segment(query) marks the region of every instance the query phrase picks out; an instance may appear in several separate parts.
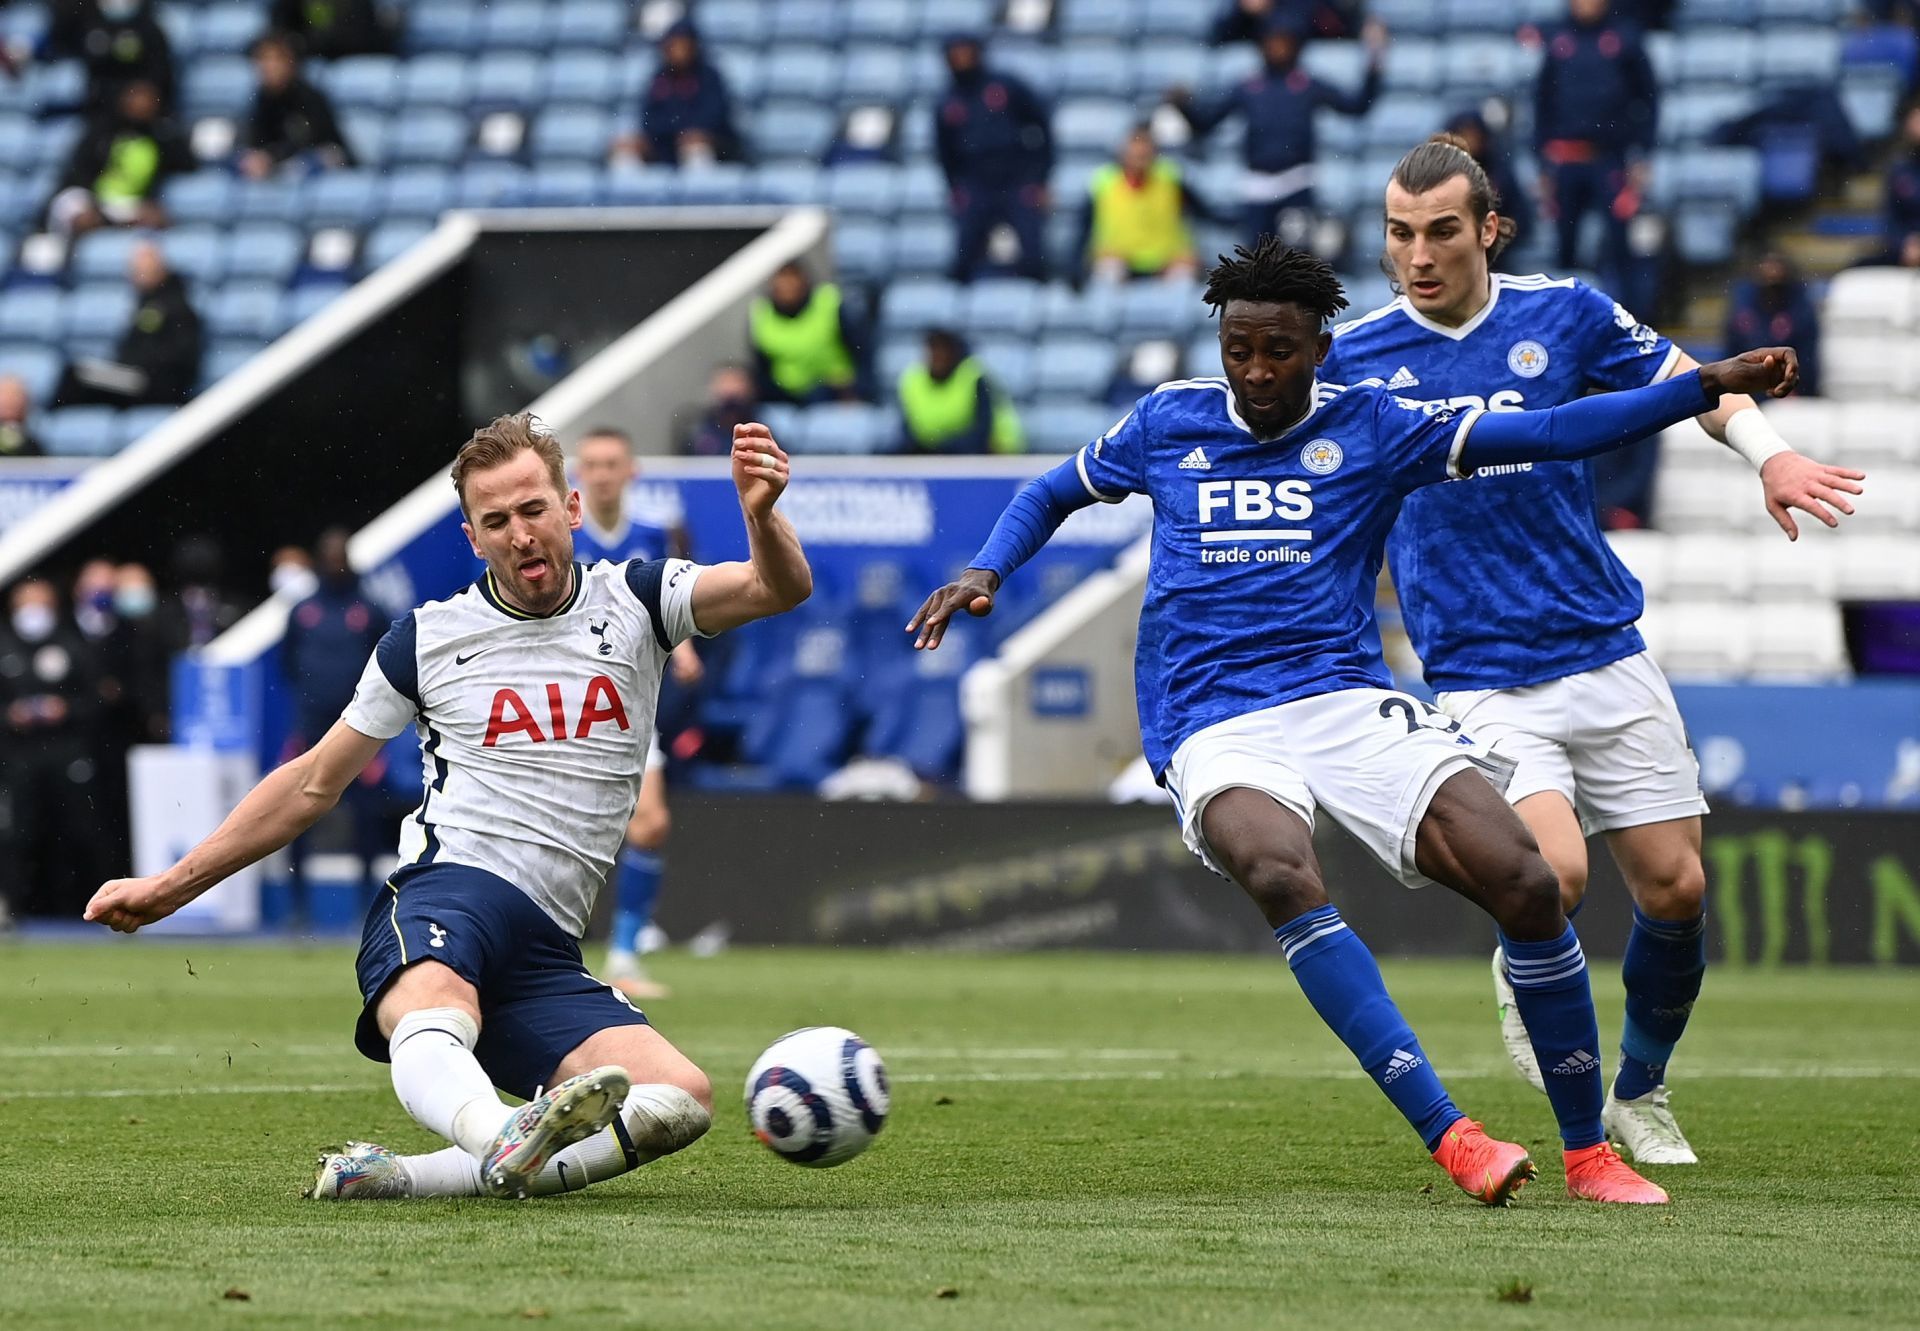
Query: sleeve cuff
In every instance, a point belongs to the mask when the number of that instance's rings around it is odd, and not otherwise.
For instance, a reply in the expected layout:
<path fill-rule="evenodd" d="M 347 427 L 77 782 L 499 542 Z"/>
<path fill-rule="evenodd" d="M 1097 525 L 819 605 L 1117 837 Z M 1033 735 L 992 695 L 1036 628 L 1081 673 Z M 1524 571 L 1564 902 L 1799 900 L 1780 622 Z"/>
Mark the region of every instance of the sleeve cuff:
<path fill-rule="evenodd" d="M 1077 454 L 1075 459 L 1077 474 L 1086 491 L 1097 501 L 1110 504 L 1121 502 L 1121 497 L 1110 496 L 1102 492 L 1094 485 L 1089 476 L 1086 465 L 1086 450 L 1084 446 Z"/>
<path fill-rule="evenodd" d="M 1458 425 L 1447 455 L 1446 469 L 1447 477 L 1454 480 L 1465 479 L 1472 474 L 1471 469 L 1462 470 L 1462 457 L 1472 425 L 1486 412 L 1482 409 L 1476 408 L 1468 411 Z"/>

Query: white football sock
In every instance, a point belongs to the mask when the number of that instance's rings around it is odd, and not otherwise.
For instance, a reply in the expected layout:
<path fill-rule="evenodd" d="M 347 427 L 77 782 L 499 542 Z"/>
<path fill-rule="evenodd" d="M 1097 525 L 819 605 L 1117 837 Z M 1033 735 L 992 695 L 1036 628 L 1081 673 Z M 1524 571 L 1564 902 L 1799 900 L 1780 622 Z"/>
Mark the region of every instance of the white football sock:
<path fill-rule="evenodd" d="M 478 1023 L 458 1008 L 420 1009 L 404 1016 L 396 1026 L 389 1045 L 394 1090 L 404 1108 L 419 1123 L 451 1141 L 474 1157 L 483 1157 L 513 1110 L 503 1103 L 472 1052 L 479 1035 Z"/>
<path fill-rule="evenodd" d="M 633 1087 L 624 1103 L 620 1117 L 608 1129 L 557 1154 L 529 1184 L 529 1194 L 537 1196 L 573 1191 L 620 1175 L 690 1145 L 710 1128 L 711 1114 L 683 1089 L 665 1083 Z M 412 1196 L 478 1196 L 486 1192 L 477 1160 L 463 1151 L 451 1148 L 427 1155 L 401 1157 L 401 1164 L 412 1182 Z"/>

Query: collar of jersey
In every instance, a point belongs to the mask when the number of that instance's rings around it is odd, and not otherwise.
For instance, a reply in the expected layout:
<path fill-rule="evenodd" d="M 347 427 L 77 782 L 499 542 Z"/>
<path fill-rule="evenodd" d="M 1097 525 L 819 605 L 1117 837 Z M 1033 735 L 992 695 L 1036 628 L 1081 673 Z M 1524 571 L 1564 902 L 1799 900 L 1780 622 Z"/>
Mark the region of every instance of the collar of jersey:
<path fill-rule="evenodd" d="M 1404 295 L 1399 302 L 1406 317 L 1421 328 L 1455 341 L 1462 341 L 1478 329 L 1491 315 L 1495 307 L 1502 284 L 1498 275 L 1490 273 L 1488 299 L 1479 311 L 1467 321 L 1457 327 L 1450 327 L 1434 321 L 1419 313 Z"/>
<path fill-rule="evenodd" d="M 1230 385 L 1221 380 L 1227 412 L 1231 421 L 1239 428 L 1257 441 L 1268 442 L 1280 439 L 1304 425 L 1316 414 L 1321 404 L 1321 385 L 1316 375 L 1310 389 L 1307 410 L 1301 417 L 1272 435 L 1263 436 L 1253 429 L 1239 414 Z"/>
<path fill-rule="evenodd" d="M 583 528 L 597 541 L 604 546 L 613 547 L 619 545 L 631 531 L 634 522 L 624 509 L 616 527 L 602 528 L 594 521 L 590 513 L 583 514 Z"/>
<path fill-rule="evenodd" d="M 544 615 L 535 615 L 519 609 L 506 602 L 498 593 L 489 568 L 475 584 L 484 600 L 493 607 L 513 619 L 524 621 L 555 618 L 566 614 L 578 603 L 583 590 L 586 570 L 584 565 L 577 562 L 573 565 L 574 577 L 574 588 L 564 603 Z"/>

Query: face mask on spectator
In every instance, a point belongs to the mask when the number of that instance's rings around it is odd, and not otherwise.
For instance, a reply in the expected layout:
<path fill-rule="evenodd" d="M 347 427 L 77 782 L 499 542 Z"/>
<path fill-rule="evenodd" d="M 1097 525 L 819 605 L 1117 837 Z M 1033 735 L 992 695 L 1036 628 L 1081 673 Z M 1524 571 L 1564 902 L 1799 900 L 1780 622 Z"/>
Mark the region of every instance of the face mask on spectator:
<path fill-rule="evenodd" d="M 57 623 L 56 612 L 50 607 L 39 604 L 28 604 L 20 607 L 13 612 L 12 623 L 15 632 L 23 640 L 30 643 L 39 643 L 51 635 Z"/>
<path fill-rule="evenodd" d="M 142 618 L 151 613 L 155 607 L 155 593 L 150 587 L 128 586 L 116 589 L 114 596 L 114 606 L 121 615 L 128 618 Z"/>
<path fill-rule="evenodd" d="M 295 563 L 283 563 L 275 568 L 270 575 L 270 587 L 276 596 L 292 603 L 303 600 L 318 591 L 319 579 L 312 570 Z"/>

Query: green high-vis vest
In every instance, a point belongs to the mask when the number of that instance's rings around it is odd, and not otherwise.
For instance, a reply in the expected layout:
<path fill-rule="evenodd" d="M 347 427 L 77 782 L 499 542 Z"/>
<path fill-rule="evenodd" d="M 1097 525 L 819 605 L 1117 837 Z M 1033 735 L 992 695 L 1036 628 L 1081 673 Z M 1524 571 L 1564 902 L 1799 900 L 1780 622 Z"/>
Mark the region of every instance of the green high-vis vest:
<path fill-rule="evenodd" d="M 934 380 L 924 364 L 912 364 L 902 374 L 898 386 L 899 402 L 910 433 L 910 442 L 923 450 L 934 451 L 942 444 L 967 432 L 973 423 L 979 385 L 985 370 L 973 357 L 964 358 L 944 382 Z M 988 388 L 994 411 L 988 446 L 995 453 L 1016 453 L 1024 451 L 1024 434 L 1012 405 L 989 379 Z"/>
<path fill-rule="evenodd" d="M 782 315 L 766 297 L 757 298 L 751 307 L 751 336 L 754 346 L 769 362 L 771 379 L 781 390 L 797 399 L 804 399 L 824 385 L 838 390 L 853 385 L 857 372 L 851 352 L 842 339 L 840 329 L 841 292 L 833 283 L 817 286 L 806 304 L 792 317 Z"/>

